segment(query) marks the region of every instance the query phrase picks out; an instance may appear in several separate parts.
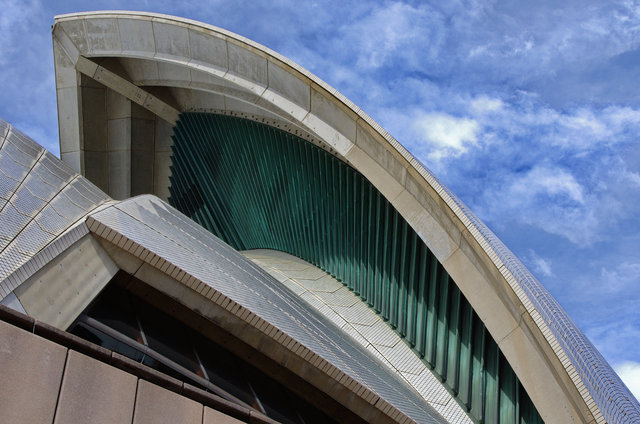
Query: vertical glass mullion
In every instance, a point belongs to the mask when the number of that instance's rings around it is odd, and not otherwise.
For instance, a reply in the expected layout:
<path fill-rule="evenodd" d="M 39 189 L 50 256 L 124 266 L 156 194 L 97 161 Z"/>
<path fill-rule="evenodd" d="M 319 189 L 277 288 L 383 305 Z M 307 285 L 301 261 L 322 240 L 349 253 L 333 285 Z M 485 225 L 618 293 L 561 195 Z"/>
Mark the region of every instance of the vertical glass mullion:
<path fill-rule="evenodd" d="M 544 423 L 528 395 L 521 384 L 518 384 L 518 404 L 519 410 L 518 412 L 519 424 L 542 424 Z"/>
<path fill-rule="evenodd" d="M 333 253 L 334 259 L 333 274 L 336 279 L 340 280 L 341 260 L 342 233 L 341 228 L 341 205 L 342 177 L 340 173 L 340 161 L 334 158 L 333 165 L 334 192 L 333 199 L 334 209 L 333 207 L 334 233 Z"/>
<path fill-rule="evenodd" d="M 410 239 L 409 260 L 409 268 L 407 280 L 407 339 L 412 346 L 414 346 L 416 341 L 415 328 L 416 324 L 417 300 L 418 275 L 416 271 L 417 262 L 419 257 L 418 246 L 418 238 L 416 232 L 412 229 L 410 229 Z"/>
<path fill-rule="evenodd" d="M 313 263 L 312 256 L 312 248 L 313 240 L 311 236 L 312 220 L 309 211 L 310 198 L 309 197 L 309 182 L 306 165 L 306 155 L 307 143 L 302 142 L 298 142 L 297 156 L 297 170 L 299 181 L 298 195 L 300 196 L 300 209 L 301 219 L 300 217 L 302 247 L 303 251 L 302 257 L 309 262 Z"/>
<path fill-rule="evenodd" d="M 297 170 L 297 164 L 293 157 L 295 147 L 291 142 L 290 135 L 286 134 L 283 145 L 284 154 L 283 159 L 286 177 L 286 185 L 285 189 L 283 207 L 288 208 L 288 212 L 282 212 L 287 214 L 289 223 L 287 227 L 287 231 L 290 235 L 292 244 L 290 253 L 297 252 L 297 256 L 303 255 L 302 246 L 301 235 L 299 231 L 299 222 L 301 218 L 299 211 L 297 210 L 298 202 L 300 197 Z"/>
<path fill-rule="evenodd" d="M 389 275 L 390 261 L 390 251 L 391 241 L 390 226 L 392 225 L 391 220 L 391 209 L 392 207 L 389 202 L 385 198 L 384 207 L 384 227 L 382 240 L 383 260 L 381 274 L 382 296 L 381 314 L 384 319 L 388 319 L 389 315 L 389 303 L 390 287 L 389 289 L 390 281 Z"/>
<path fill-rule="evenodd" d="M 381 242 L 383 226 L 381 221 L 382 211 L 382 196 L 379 191 L 376 190 L 375 203 L 375 232 L 372 255 L 372 276 L 371 276 L 373 288 L 372 293 L 373 294 L 372 303 L 374 310 L 379 314 L 381 310 L 382 290 L 380 280 L 380 269 L 382 261 L 382 255 Z"/>
<path fill-rule="evenodd" d="M 216 129 L 218 134 L 214 143 L 207 143 L 217 145 L 219 149 L 224 150 L 224 173 L 218 172 L 220 181 L 225 191 L 230 196 L 233 192 L 236 197 L 228 199 L 225 204 L 229 218 L 233 220 L 239 241 L 244 249 L 259 243 L 255 234 L 261 223 L 255 212 L 255 207 L 262 203 L 253 201 L 250 205 L 246 196 L 258 189 L 246 179 L 246 170 L 256 168 L 253 163 L 254 154 L 247 155 L 242 152 L 251 150 L 254 141 L 248 123 L 238 121 L 229 117 L 222 117 L 215 121 L 211 115 L 200 115 L 207 118 L 207 127 Z M 238 196 L 237 186 L 247 187 Z M 226 134 L 222 134 L 222 127 L 222 123 L 227 129 Z M 230 138 L 231 142 L 225 142 Z"/>
<path fill-rule="evenodd" d="M 310 203 L 307 171 L 305 161 L 306 155 L 307 143 L 299 142 L 297 152 L 297 165 L 300 178 L 299 196 L 301 200 L 300 208 L 301 220 L 301 237 L 303 241 L 303 245 L 304 257 L 307 261 L 312 262 L 312 247 L 313 241 L 311 238 L 312 231 L 311 230 L 311 216 L 309 213 L 309 205 Z"/>
<path fill-rule="evenodd" d="M 215 130 L 215 145 L 221 152 L 225 162 L 221 164 L 225 172 L 217 172 L 216 181 L 212 181 L 212 185 L 216 185 L 224 190 L 226 201 L 222 202 L 223 214 L 228 222 L 233 222 L 231 235 L 235 238 L 239 248 L 244 249 L 247 245 L 246 240 L 248 232 L 246 228 L 240 228 L 241 222 L 248 222 L 255 224 L 252 214 L 254 209 L 252 204 L 250 209 L 242 208 L 239 215 L 235 214 L 238 207 L 234 204 L 237 199 L 228 198 L 235 192 L 235 185 L 246 182 L 243 170 L 251 165 L 247 163 L 254 155 L 245 156 L 240 151 L 249 149 L 251 140 L 246 133 L 242 134 L 239 128 L 240 123 L 236 120 L 224 116 L 217 123 L 211 122 L 212 116 L 200 115 L 207 120 L 207 127 Z M 249 213 L 250 219 L 243 220 L 238 218 Z M 239 166 L 233 158 L 240 157 Z M 243 206 L 248 206 L 245 201 Z M 230 165 L 234 160 L 234 166 Z M 250 185 L 252 191 L 255 189 Z M 226 142 L 229 138 L 231 142 Z"/>
<path fill-rule="evenodd" d="M 499 351 L 497 345 L 493 339 L 487 336 L 485 355 L 485 403 L 484 422 L 488 424 L 499 424 L 499 365 Z"/>
<path fill-rule="evenodd" d="M 444 270 L 439 271 L 440 276 L 439 281 L 439 297 L 438 301 L 439 305 L 438 309 L 437 326 L 437 340 L 436 345 L 437 349 L 436 366 L 435 370 L 444 380 L 446 377 L 446 358 L 448 339 L 448 316 L 449 292 L 450 284 L 448 275 Z"/>
<path fill-rule="evenodd" d="M 264 170 L 262 182 L 264 185 L 263 193 L 266 198 L 264 203 L 250 206 L 254 208 L 256 214 L 270 210 L 271 219 L 272 223 L 270 231 L 277 235 L 275 237 L 277 249 L 286 252 L 290 252 L 288 235 L 284 221 L 287 217 L 283 217 L 283 206 L 282 191 L 274 189 L 276 184 L 280 185 L 284 183 L 284 178 L 280 161 L 283 149 L 282 144 L 275 140 L 270 150 L 261 145 L 256 146 L 257 153 L 256 158 L 258 165 Z M 269 128 L 269 132 L 273 131 Z"/>
<path fill-rule="evenodd" d="M 333 276 L 335 276 L 335 240 L 336 236 L 334 215 L 335 209 L 334 201 L 335 197 L 334 191 L 335 187 L 335 179 L 333 174 L 335 159 L 332 155 L 329 159 L 325 159 L 326 174 L 327 184 L 326 183 L 327 191 L 327 218 L 328 244 L 328 272 Z"/>
<path fill-rule="evenodd" d="M 339 235 L 338 239 L 339 243 L 338 256 L 338 269 L 337 274 L 340 281 L 344 281 L 344 277 L 346 268 L 346 242 L 348 238 L 348 234 L 346 226 L 347 221 L 346 216 L 347 203 L 346 200 L 346 166 L 341 162 L 338 163 L 339 179 L 338 189 L 339 195 L 339 202 L 338 200 L 339 212 L 338 216 L 339 222 L 338 228 Z"/>
<path fill-rule="evenodd" d="M 516 423 L 517 415 L 517 407 L 518 403 L 517 394 L 517 379 L 512 369 L 502 354 L 499 354 L 499 420 L 500 424 L 507 424 Z"/>
<path fill-rule="evenodd" d="M 240 242 L 244 248 L 262 244 L 261 236 L 265 232 L 257 230 L 264 225 L 260 217 L 259 210 L 264 207 L 264 201 L 255 199 L 254 193 L 264 191 L 247 179 L 247 170 L 255 170 L 263 161 L 256 159 L 260 155 L 254 151 L 255 137 L 251 135 L 252 130 L 248 122 L 242 122 L 230 117 L 224 117 L 220 116 L 216 123 L 210 122 L 209 128 L 216 128 L 216 140 L 215 144 L 225 159 L 224 165 L 224 172 L 218 172 L 225 194 L 229 198 L 227 202 L 228 207 L 226 212 L 233 221 Z M 244 187 L 243 191 L 238 189 L 239 186 Z M 209 116 L 209 121 L 213 118 Z"/>
<path fill-rule="evenodd" d="M 399 290 L 398 271 L 399 257 L 401 253 L 401 249 L 398 248 L 400 238 L 400 234 L 399 230 L 400 226 L 400 221 L 399 214 L 395 209 L 393 212 L 391 240 L 391 252 L 389 276 L 390 281 L 389 282 L 390 291 L 389 300 L 389 321 L 393 328 L 397 328 L 398 318 L 398 294 Z"/>
<path fill-rule="evenodd" d="M 309 169 L 310 179 L 310 190 L 315 201 L 310 212 L 312 215 L 313 227 L 314 245 L 313 243 L 314 258 L 313 262 L 316 266 L 320 266 L 322 248 L 321 241 L 321 234 L 322 228 L 320 223 L 319 212 L 320 207 L 318 199 L 319 193 L 319 179 L 318 170 L 314 154 L 316 150 L 315 148 L 310 148 L 307 153 L 307 165 Z"/>
<path fill-rule="evenodd" d="M 358 221 L 356 225 L 358 228 L 358 244 L 357 251 L 358 253 L 355 265 L 356 271 L 356 294 L 361 297 L 364 296 L 364 289 L 362 284 L 364 261 L 366 249 L 366 239 L 367 239 L 365 226 L 366 224 L 365 216 L 367 208 L 366 205 L 367 191 L 365 188 L 364 178 L 362 175 L 358 175 L 357 181 L 356 204 L 359 196 L 360 205 L 358 213 Z"/>
<path fill-rule="evenodd" d="M 427 275 L 428 269 L 428 260 L 429 252 L 427 247 L 420 239 L 420 253 L 418 267 L 419 265 L 418 286 L 418 299 L 416 321 L 416 348 L 422 358 L 426 356 L 426 327 L 427 319 L 428 285 Z"/>
<path fill-rule="evenodd" d="M 399 276 L 399 287 L 398 294 L 399 298 L 398 307 L 398 330 L 403 337 L 406 335 L 406 323 L 407 315 L 406 311 L 407 299 L 407 260 L 409 247 L 408 245 L 409 241 L 408 234 L 408 225 L 405 220 L 402 220 L 402 234 Z"/>
<path fill-rule="evenodd" d="M 485 329 L 484 324 L 474 312 L 473 322 L 472 364 L 471 407 L 470 412 L 472 416 L 479 421 L 484 419 L 484 362 L 485 338 Z"/>
<path fill-rule="evenodd" d="M 355 215 L 354 206 L 351 201 L 353 194 L 353 172 L 350 167 L 346 167 L 345 189 L 346 207 L 345 226 L 346 230 L 345 233 L 346 246 L 345 255 L 345 271 L 343 277 L 343 281 L 349 288 L 353 289 L 353 278 L 354 248 L 354 241 L 355 233 L 354 223 Z"/>
<path fill-rule="evenodd" d="M 349 248 L 349 283 L 352 290 L 354 290 L 357 272 L 356 265 L 358 262 L 359 237 L 358 228 L 359 217 L 358 212 L 359 212 L 356 201 L 358 196 L 357 189 L 357 181 L 358 177 L 356 172 L 350 169 L 349 174 L 349 184 L 350 190 L 348 199 L 350 203 L 349 210 L 350 245 Z"/>
<path fill-rule="evenodd" d="M 450 284 L 450 296 L 448 326 L 448 330 L 447 375 L 447 382 L 450 388 L 457 394 L 458 392 L 458 381 L 460 341 L 460 334 L 459 330 L 460 322 L 460 309 L 461 293 L 458 287 L 454 284 Z"/>
<path fill-rule="evenodd" d="M 425 357 L 432 368 L 435 368 L 436 363 L 437 337 L 437 324 L 438 308 L 439 304 L 438 300 L 439 294 L 439 273 L 440 267 L 438 262 L 434 255 L 430 255 L 429 274 L 428 282 L 429 286 L 428 290 L 427 317 L 426 340 L 426 350 L 427 354 Z"/>
<path fill-rule="evenodd" d="M 333 161 L 323 157 L 325 166 L 325 187 L 326 191 L 325 196 L 326 213 L 327 249 L 327 263 L 325 271 L 333 276 L 335 275 L 334 268 L 335 263 L 334 258 L 335 253 L 334 249 L 335 231 L 334 233 L 335 222 L 333 218 L 334 207 L 333 200 L 333 192 L 335 181 L 332 177 Z"/>
<path fill-rule="evenodd" d="M 366 288 L 365 291 L 365 300 L 369 306 L 373 306 L 373 292 L 374 288 L 373 267 L 373 259 L 375 247 L 374 245 L 375 241 L 375 199 L 376 195 L 374 191 L 373 186 L 369 183 L 367 183 L 368 198 L 367 215 L 367 232 L 366 243 L 367 247 L 366 252 L 366 264 L 365 268 L 366 272 L 366 276 L 364 282 Z"/>
<path fill-rule="evenodd" d="M 246 156 L 247 160 L 251 160 L 249 167 L 244 169 L 242 174 L 243 178 L 251 169 L 255 182 L 252 189 L 244 189 L 247 200 L 246 210 L 251 212 L 250 220 L 256 227 L 260 229 L 253 243 L 254 247 L 266 247 L 286 251 L 285 246 L 280 206 L 281 200 L 273 186 L 281 180 L 279 176 L 279 167 L 277 163 L 282 145 L 274 140 L 269 149 L 262 143 L 257 143 L 253 149 L 243 151 L 242 156 Z M 265 213 L 268 209 L 272 213 Z"/>
<path fill-rule="evenodd" d="M 322 152 L 318 149 L 316 159 L 318 164 L 320 187 L 319 195 L 321 196 L 320 201 L 320 212 L 319 217 L 321 226 L 320 235 L 320 243 L 322 243 L 322 257 L 318 266 L 326 271 L 328 269 L 329 261 L 329 230 L 327 220 L 327 181 L 326 183 L 327 172 L 325 166 L 326 165 L 322 159 Z"/>
<path fill-rule="evenodd" d="M 273 189 L 275 193 L 279 191 L 279 203 L 276 205 L 278 213 L 278 220 L 286 247 L 285 251 L 292 254 L 296 255 L 296 237 L 292 230 L 294 227 L 294 219 L 290 211 L 290 202 L 287 200 L 291 197 L 292 187 L 292 182 L 290 176 L 290 169 L 286 159 L 290 153 L 290 148 L 283 142 L 279 142 L 280 152 L 277 158 L 273 158 L 273 162 L 277 164 L 277 170 L 281 187 L 285 187 L 285 191 Z M 268 214 L 267 209 L 263 213 Z M 275 132 L 275 128 L 270 130 Z"/>
<path fill-rule="evenodd" d="M 204 164 L 201 157 L 195 157 L 193 154 L 193 149 L 189 149 L 190 154 L 189 161 L 191 166 L 196 168 L 202 181 L 197 181 L 204 192 L 209 193 L 208 199 L 211 201 L 211 205 L 216 209 L 215 213 L 224 228 L 225 239 L 236 248 L 241 248 L 242 245 L 235 230 L 235 226 L 229 219 L 221 200 L 218 191 L 222 188 L 220 184 L 216 185 L 213 177 L 208 170 L 202 169 Z M 197 115 L 192 117 L 192 121 L 191 125 L 200 135 L 207 130 L 202 130 L 202 127 L 209 128 L 208 124 L 204 126 Z M 203 150 L 202 141 L 202 137 L 194 136 L 190 141 L 197 145 L 196 150 Z"/>
<path fill-rule="evenodd" d="M 468 408 L 470 405 L 471 368 L 472 348 L 472 338 L 473 312 L 470 304 L 463 298 L 461 302 L 461 309 L 462 309 L 460 345 L 459 362 L 458 397 Z"/>
<path fill-rule="evenodd" d="M 366 285 L 366 265 L 368 254 L 368 220 L 369 210 L 368 206 L 369 200 L 369 194 L 368 185 L 364 177 L 360 176 L 361 203 L 361 229 L 360 233 L 361 239 L 360 257 L 359 276 L 359 293 L 361 298 L 365 298 L 367 286 Z"/>

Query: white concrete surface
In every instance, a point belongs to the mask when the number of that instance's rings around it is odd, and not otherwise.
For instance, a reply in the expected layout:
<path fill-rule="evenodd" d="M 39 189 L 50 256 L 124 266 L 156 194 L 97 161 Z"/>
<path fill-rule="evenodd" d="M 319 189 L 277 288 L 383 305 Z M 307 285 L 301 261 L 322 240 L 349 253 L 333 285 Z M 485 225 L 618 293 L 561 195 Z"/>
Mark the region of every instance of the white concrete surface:
<path fill-rule="evenodd" d="M 14 293 L 28 315 L 61 329 L 66 329 L 89 304 L 106 285 L 119 269 L 99 244 L 92 236 L 87 235 L 67 250 L 53 259 L 16 289 Z M 59 272 L 62 268 L 66 272 Z"/>

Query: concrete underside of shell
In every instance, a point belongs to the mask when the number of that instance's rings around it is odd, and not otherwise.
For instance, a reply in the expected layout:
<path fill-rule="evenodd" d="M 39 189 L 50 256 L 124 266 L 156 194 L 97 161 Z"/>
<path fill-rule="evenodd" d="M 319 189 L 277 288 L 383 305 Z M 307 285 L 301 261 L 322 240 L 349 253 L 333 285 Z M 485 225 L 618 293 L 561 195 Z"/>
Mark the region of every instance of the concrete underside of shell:
<path fill-rule="evenodd" d="M 373 120 L 334 89 L 294 63 L 257 43 L 220 29 L 192 21 L 161 15 L 118 12 L 96 12 L 58 16 L 53 31 L 62 159 L 112 197 L 121 200 L 141 193 L 153 193 L 166 201 L 169 193 L 172 129 L 182 112 L 198 111 L 239 116 L 285 130 L 324 149 L 361 173 L 375 186 L 411 226 L 448 272 L 491 334 L 546 422 L 605 422 L 620 407 L 637 414 L 637 404 L 624 399 L 628 392 L 592 345 L 540 284 L 486 227 L 454 195 Z M 612 381 L 611 385 L 603 388 L 601 381 Z"/>

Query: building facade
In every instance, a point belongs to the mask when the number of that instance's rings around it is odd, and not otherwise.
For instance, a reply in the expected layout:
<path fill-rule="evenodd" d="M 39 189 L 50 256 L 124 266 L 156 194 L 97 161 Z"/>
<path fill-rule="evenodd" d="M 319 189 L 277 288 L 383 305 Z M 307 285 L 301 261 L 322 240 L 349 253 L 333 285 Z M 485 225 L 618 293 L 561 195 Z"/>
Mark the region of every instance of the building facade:
<path fill-rule="evenodd" d="M 428 170 L 366 114 L 337 91 L 298 65 L 257 43 L 215 27 L 165 15 L 123 12 L 93 12 L 56 17 L 53 34 L 62 164 L 7 124 L 3 124 L 3 174 L 8 176 L 1 222 L 9 222 L 2 254 L 1 301 L 44 325 L 66 331 L 67 364 L 79 337 L 183 382 L 179 391 L 202 421 L 210 414 L 288 421 L 391 422 L 591 423 L 640 421 L 640 406 L 599 353 L 545 289 L 487 227 Z M 129 396 L 134 421 L 162 417 L 143 410 L 152 387 L 139 366 L 126 378 L 141 391 Z M 187 383 L 216 396 L 203 402 L 183 394 Z M 56 398 L 63 398 L 67 369 L 63 366 Z M 65 407 L 59 401 L 51 410 L 56 419 Z M 212 356 L 221 358 L 222 367 L 207 363 Z M 39 199 L 27 207 L 20 205 L 29 196 Z M 219 406 L 222 401 L 234 404 L 232 412 Z M 294 392 L 274 399 L 271 392 L 284 393 Z"/>

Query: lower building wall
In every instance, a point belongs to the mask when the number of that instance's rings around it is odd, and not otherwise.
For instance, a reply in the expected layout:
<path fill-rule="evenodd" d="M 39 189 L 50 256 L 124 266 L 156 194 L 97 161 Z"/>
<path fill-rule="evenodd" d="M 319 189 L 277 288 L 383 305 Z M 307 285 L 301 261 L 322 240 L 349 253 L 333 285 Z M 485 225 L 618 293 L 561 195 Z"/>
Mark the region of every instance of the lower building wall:
<path fill-rule="evenodd" d="M 28 331 L 24 328 L 32 329 L 37 333 L 50 331 L 54 339 L 65 339 L 69 342 L 81 343 L 66 333 L 61 332 L 0 307 L 0 318 L 10 317 L 17 318 L 18 326 L 0 319 L 0 422 L 7 424 L 20 423 L 111 423 L 165 423 L 206 424 L 217 423 L 228 424 L 244 422 L 195 400 L 165 388 L 111 365 Z M 109 358 L 109 351 L 85 346 L 85 347 Z M 247 418 L 256 419 L 253 413 L 247 413 Z M 262 422 L 269 422 L 269 419 L 257 419 Z"/>

